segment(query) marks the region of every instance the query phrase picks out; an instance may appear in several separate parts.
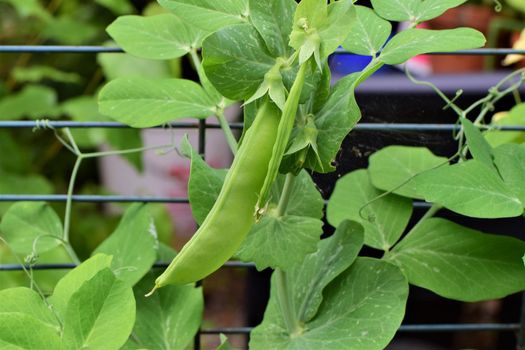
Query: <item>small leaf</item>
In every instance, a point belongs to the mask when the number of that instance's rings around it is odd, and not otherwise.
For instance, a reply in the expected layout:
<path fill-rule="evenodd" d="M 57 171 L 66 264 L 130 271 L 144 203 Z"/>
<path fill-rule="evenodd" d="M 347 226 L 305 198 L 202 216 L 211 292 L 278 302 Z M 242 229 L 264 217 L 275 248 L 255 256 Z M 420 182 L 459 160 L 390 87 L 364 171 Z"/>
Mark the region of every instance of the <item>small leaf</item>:
<path fill-rule="evenodd" d="M 15 312 L 0 312 L 0 348 L 16 350 L 29 350 L 42 349 L 59 350 L 64 349 L 60 340 L 59 334 L 57 330 L 49 325 L 29 315 Z"/>
<path fill-rule="evenodd" d="M 34 250 L 37 254 L 46 252 L 60 245 L 63 232 L 61 220 L 51 207 L 42 202 L 18 202 L 10 207 L 3 217 L 0 226 L 2 236 L 16 253 L 23 255 L 31 254 Z"/>
<path fill-rule="evenodd" d="M 436 156 L 426 148 L 420 147 L 394 146 L 388 146 L 370 156 L 368 171 L 372 184 L 379 189 L 412 198 L 424 198 L 418 192 L 414 180 L 414 176 L 439 166 L 447 163 L 447 158 Z"/>
<path fill-rule="evenodd" d="M 356 18 L 352 25 L 352 29 L 342 45 L 348 51 L 356 54 L 370 56 L 375 56 L 379 51 L 388 38 L 392 30 L 392 26 L 391 23 L 381 18 L 371 9 L 364 6 L 355 6 L 356 10 Z"/>
<path fill-rule="evenodd" d="M 93 24 L 68 16 L 63 16 L 61 17 L 55 17 L 47 23 L 44 29 L 39 33 L 42 37 L 56 41 L 62 44 L 71 45 L 81 45 L 94 39 L 100 32 L 99 28 Z"/>
<path fill-rule="evenodd" d="M 461 123 L 464 129 L 465 134 L 467 141 L 468 148 L 474 159 L 479 161 L 490 167 L 494 167 L 492 156 L 492 148 L 484 138 L 482 134 L 476 126 L 469 120 L 465 118 L 461 118 Z"/>
<path fill-rule="evenodd" d="M 417 55 L 433 52 L 453 52 L 458 50 L 478 48 L 484 46 L 486 41 L 482 33 L 470 28 L 460 28 L 445 30 L 433 30 L 413 28 L 401 32 L 395 35 L 387 44 L 379 57 L 382 62 L 392 65 L 400 64 Z"/>
<path fill-rule="evenodd" d="M 388 20 L 401 22 L 404 21 L 409 21 L 417 23 L 441 16 L 446 10 L 456 7 L 466 2 L 466 0 L 372 0 L 372 4 L 375 10 L 379 15 Z"/>
<path fill-rule="evenodd" d="M 55 91 L 47 87 L 36 85 L 28 85 L 22 90 L 16 93 L 7 96 L 0 100 L 0 120 L 14 120 L 21 119 L 25 117 L 34 118 L 49 118 L 57 115 L 57 97 Z"/>
<path fill-rule="evenodd" d="M 305 349 L 329 350 L 342 348 L 352 350 L 380 350 L 385 348 L 394 336 L 400 325 L 404 315 L 406 302 L 408 295 L 408 283 L 398 267 L 376 259 L 358 258 L 355 263 L 327 286 L 323 294 L 323 301 L 315 317 L 293 334 L 289 334 L 279 307 L 275 286 L 275 275 L 272 279 L 272 289 L 269 304 L 262 323 L 252 331 L 250 339 L 250 350 L 280 349 L 294 350 Z M 309 281 L 303 281 L 293 288 L 306 288 Z"/>
<path fill-rule="evenodd" d="M 502 144 L 511 142 L 516 143 L 521 143 L 525 142 L 525 133 L 522 131 L 499 131 L 496 129 L 500 126 L 515 125 L 525 125 L 525 103 L 522 103 L 515 106 L 507 113 L 504 112 L 495 114 L 490 125 L 494 127 L 494 130 L 489 130 L 484 133 L 484 136 L 487 141 L 492 147 L 496 147 Z"/>
<path fill-rule="evenodd" d="M 293 0 L 271 0 L 267 1 L 249 0 L 250 18 L 253 25 L 259 33 L 265 42 L 268 49 L 274 57 L 287 57 L 290 53 L 290 48 L 288 45 L 289 36 L 292 30 L 293 17 L 298 4 Z"/>
<path fill-rule="evenodd" d="M 39 82 L 47 79 L 58 82 L 67 83 L 79 83 L 82 79 L 80 75 L 76 73 L 70 72 L 65 72 L 49 66 L 33 65 L 29 67 L 16 67 L 11 71 L 11 75 L 16 81 L 21 82 Z"/>
<path fill-rule="evenodd" d="M 107 29 L 112 38 L 127 52 L 139 57 L 150 59 L 157 59 L 162 60 L 180 57 L 186 54 L 191 50 L 199 46 L 206 33 L 192 28 L 184 22 L 178 16 L 171 14 L 163 14 L 149 17 L 137 16 L 122 16 L 117 18 Z"/>
<path fill-rule="evenodd" d="M 221 333 L 220 336 L 221 343 L 220 344 L 216 349 L 217 350 L 234 350 L 234 348 L 229 344 L 228 339 L 225 335 Z"/>
<path fill-rule="evenodd" d="M 134 204 L 126 210 L 116 230 L 100 245 L 95 250 L 91 255 L 95 255 L 100 253 L 113 256 L 111 268 L 115 275 L 121 280 L 132 286 L 136 283 L 148 272 L 155 261 L 157 254 L 158 244 L 156 228 L 147 206 L 139 204 Z"/>
<path fill-rule="evenodd" d="M 159 350 L 184 350 L 192 343 L 193 339 L 201 324 L 203 312 L 203 299 L 202 288 L 196 288 L 191 285 L 163 287 L 151 296 L 147 298 L 143 296 L 150 291 L 156 277 L 153 273 L 148 273 L 134 288 L 135 297 L 137 301 L 137 316 L 133 332 L 133 339 L 144 348 Z"/>
<path fill-rule="evenodd" d="M 99 97 L 99 104 L 100 112 L 113 118 L 118 121 L 134 127 L 150 127 L 163 124 L 184 117 L 204 118 L 214 114 L 214 105 L 200 85 L 192 81 L 181 79 L 165 79 L 153 80 L 141 78 L 119 78 L 107 84 L 101 91 Z"/>
<path fill-rule="evenodd" d="M 387 251 L 396 243 L 406 228 L 412 213 L 412 204 L 411 200 L 392 194 L 385 194 L 371 185 L 368 173 L 364 168 L 348 174 L 338 180 L 327 207 L 327 219 L 331 225 L 336 226 L 345 219 L 353 220 L 363 225 L 365 232 L 365 244 L 375 248 Z"/>
<path fill-rule="evenodd" d="M 410 283 L 430 290 L 442 296 L 452 299 L 471 302 L 483 300 L 498 299 L 508 295 L 525 289 L 525 270 L 523 266 L 522 257 L 525 250 L 525 243 L 515 238 L 486 234 L 461 226 L 441 218 L 432 218 L 426 220 L 395 247 L 391 253 L 387 255 L 387 259 L 399 265 L 408 278 Z"/>
<path fill-rule="evenodd" d="M 132 330 L 135 319 L 135 301 L 131 287 L 127 284 L 117 279 L 109 269 L 105 268 L 83 283 L 68 301 L 64 319 L 63 342 L 67 349 L 78 350 L 89 348 L 95 350 L 118 350 L 127 340 Z"/>
<path fill-rule="evenodd" d="M 249 12 L 248 0 L 223 0 L 219 2 L 215 2 L 207 0 L 158 0 L 160 5 L 170 10 L 188 23 L 194 26 L 212 33 L 223 27 L 246 22 L 246 18 Z"/>
<path fill-rule="evenodd" d="M 84 282 L 88 281 L 100 271 L 111 266 L 112 257 L 102 254 L 98 254 L 85 261 L 81 264 L 72 270 L 57 283 L 52 296 L 48 298 L 48 301 L 62 318 L 65 317 L 66 308 L 72 295 L 82 286 Z"/>
<path fill-rule="evenodd" d="M 254 27 L 248 24 L 242 24 L 224 28 L 206 38 L 203 43 L 203 67 L 206 75 L 216 89 L 224 96 L 233 100 L 244 100 L 253 95 L 263 81 L 265 75 L 276 63 L 259 34 Z"/>
<path fill-rule="evenodd" d="M 517 197 L 501 179 L 495 170 L 476 160 L 471 160 L 450 166 L 443 166 L 415 177 L 415 185 L 419 194 L 423 196 L 426 201 L 439 204 L 448 209 L 467 216 L 481 218 L 491 218 L 514 217 L 523 214 L 523 205 Z"/>
<path fill-rule="evenodd" d="M 24 17 L 28 17 L 33 16 L 44 21 L 47 21 L 51 19 L 51 15 L 48 12 L 40 2 L 39 0 L 0 0 L 0 2 L 6 2 L 14 7 L 19 16 Z"/>
<path fill-rule="evenodd" d="M 182 140 L 180 150 L 182 154 L 191 160 L 190 171 L 190 175 L 188 185 L 188 195 L 193 216 L 198 225 L 202 224 L 207 215 L 213 206 L 218 196 L 223 184 L 226 174 L 226 170 L 212 169 L 193 148 L 189 142 L 189 140 L 186 135 Z"/>
<path fill-rule="evenodd" d="M 506 144 L 500 146 L 494 150 L 495 163 L 500 175 L 503 179 L 504 182 L 515 195 L 520 199 L 521 203 L 525 205 L 525 145 Z"/>
<path fill-rule="evenodd" d="M 172 75 L 169 62 L 165 61 L 153 60 L 141 58 L 124 53 L 121 53 L 117 55 L 113 53 L 102 53 L 97 55 L 97 61 L 101 66 L 105 76 L 109 80 L 113 80 L 121 77 L 125 78 L 134 77 L 138 77 L 154 79 L 177 77 L 177 73 Z"/>
<path fill-rule="evenodd" d="M 95 0 L 96 3 L 107 8 L 117 15 L 123 15 L 131 13 L 134 11 L 133 5 L 131 4 L 129 0 Z"/>

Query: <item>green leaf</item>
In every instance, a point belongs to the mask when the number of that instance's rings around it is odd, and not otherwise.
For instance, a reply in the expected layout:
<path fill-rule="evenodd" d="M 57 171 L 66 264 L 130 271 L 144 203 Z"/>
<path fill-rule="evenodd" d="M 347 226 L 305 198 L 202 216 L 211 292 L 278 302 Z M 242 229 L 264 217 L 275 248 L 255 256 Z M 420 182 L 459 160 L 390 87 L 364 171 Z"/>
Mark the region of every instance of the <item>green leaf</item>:
<path fill-rule="evenodd" d="M 312 150 L 310 150 L 305 161 L 306 167 L 317 172 L 326 173 L 334 170 L 334 161 L 344 139 L 356 124 L 360 118 L 361 114 L 355 98 L 354 92 L 359 73 L 356 73 L 339 80 L 333 88 L 325 104 L 314 117 L 315 124 L 318 130 L 317 141 L 318 155 Z"/>
<path fill-rule="evenodd" d="M 81 45 L 94 39 L 99 34 L 100 30 L 94 24 L 88 23 L 73 17 L 63 16 L 62 17 L 56 18 L 48 22 L 46 26 L 40 34 L 45 38 L 57 41 L 62 44 L 71 45 Z"/>
<path fill-rule="evenodd" d="M 0 314 L 9 313 L 13 313 L 22 314 L 33 317 L 45 324 L 54 328 L 57 333 L 61 329 L 57 319 L 50 308 L 45 303 L 41 296 L 33 290 L 25 287 L 18 287 L 16 288 L 11 288 L 0 291 L 0 297 L 2 301 L 0 304 Z"/>
<path fill-rule="evenodd" d="M 134 8 L 132 4 L 127 0 L 95 0 L 96 3 L 111 10 L 114 14 L 119 15 L 123 15 L 128 14 L 134 12 Z"/>
<path fill-rule="evenodd" d="M 180 150 L 183 155 L 191 160 L 190 173 L 188 185 L 188 195 L 193 216 L 198 225 L 202 224 L 207 215 L 213 206 L 218 196 L 223 184 L 226 174 L 226 170 L 212 169 L 193 148 L 190 144 L 186 134 L 181 143 Z"/>
<path fill-rule="evenodd" d="M 180 57 L 186 54 L 194 48 L 199 47 L 202 40 L 207 33 L 194 29 L 181 20 L 178 16 L 171 14 L 163 14 L 149 17 L 137 16 L 122 16 L 117 18 L 106 30 L 114 40 L 127 52 L 139 57 L 150 59 L 158 59 L 162 60 Z"/>
<path fill-rule="evenodd" d="M 482 134 L 478 128 L 469 120 L 465 118 L 461 118 L 460 120 L 464 130 L 467 141 L 468 148 L 473 158 L 481 162 L 490 167 L 494 167 L 492 156 L 492 148 L 484 138 Z"/>
<path fill-rule="evenodd" d="M 0 193 L 7 194 L 49 194 L 53 193 L 53 186 L 47 179 L 39 175 L 16 175 L 4 172 L 0 170 L 0 178 L 2 179 L 0 182 Z M 11 205 L 11 203 L 0 203 L 0 213 L 4 213 Z"/>
<path fill-rule="evenodd" d="M 364 168 L 348 174 L 338 180 L 327 207 L 327 219 L 332 226 L 336 226 L 345 219 L 353 220 L 363 225 L 365 232 L 365 244 L 375 248 L 387 251 L 399 240 L 407 225 L 412 213 L 412 203 L 410 199 L 391 194 L 386 195 L 371 185 L 368 173 Z"/>
<path fill-rule="evenodd" d="M 388 20 L 401 22 L 402 21 L 409 21 L 417 23 L 441 16 L 446 10 L 456 7 L 466 2 L 466 0 L 372 0 L 372 4 L 375 10 L 379 15 Z"/>
<path fill-rule="evenodd" d="M 351 1 L 337 1 L 328 5 L 328 10 L 327 25 L 318 32 L 321 39 L 321 48 L 320 55 L 321 61 L 329 57 L 345 40 L 348 36 L 351 30 L 356 17 L 355 8 Z"/>
<path fill-rule="evenodd" d="M 432 218 L 426 220 L 397 245 L 391 253 L 387 255 L 387 259 L 399 265 L 408 278 L 410 283 L 430 290 L 444 297 L 468 302 L 501 298 L 508 295 L 525 289 L 525 271 L 523 267 L 522 257 L 525 250 L 525 243 L 515 238 L 487 234 L 464 227 L 440 218 Z"/>
<path fill-rule="evenodd" d="M 458 50 L 478 48 L 484 46 L 486 41 L 482 33 L 470 28 L 460 28 L 444 30 L 433 30 L 413 28 L 401 32 L 394 36 L 387 44 L 379 57 L 382 62 L 392 65 L 400 64 L 417 55 L 433 52 L 453 52 Z"/>
<path fill-rule="evenodd" d="M 220 336 L 221 343 L 220 344 L 216 349 L 217 350 L 234 350 L 234 348 L 229 344 L 228 339 L 225 335 L 221 333 Z"/>
<path fill-rule="evenodd" d="M 2 2 L 7 3 L 14 7 L 19 16 L 24 17 L 34 16 L 35 17 L 42 20 L 47 21 L 51 19 L 51 16 L 40 2 L 39 0 L 0 0 Z"/>
<path fill-rule="evenodd" d="M 16 253 L 23 255 L 31 254 L 34 250 L 37 254 L 48 251 L 60 245 L 63 232 L 61 220 L 50 206 L 42 202 L 18 202 L 10 207 L 3 217 L 0 226 L 2 236 Z"/>
<path fill-rule="evenodd" d="M 33 82 L 31 83 L 39 82 L 43 80 L 50 80 L 63 83 L 80 83 L 82 79 L 78 73 L 69 72 L 65 72 L 49 66 L 33 65 L 29 67 L 15 67 L 11 72 L 12 78 L 19 82 Z"/>
<path fill-rule="evenodd" d="M 105 76 L 109 80 L 113 80 L 121 77 L 125 78 L 134 77 L 139 77 L 153 79 L 164 78 L 168 78 L 172 77 L 170 66 L 167 61 L 152 60 L 136 57 L 125 53 L 121 53 L 117 55 L 113 53 L 102 53 L 97 55 L 97 61 L 101 66 Z"/>
<path fill-rule="evenodd" d="M 525 145 L 504 144 L 494 150 L 495 163 L 499 173 L 505 183 L 521 202 L 525 207 Z"/>
<path fill-rule="evenodd" d="M 153 273 L 149 273 L 136 285 L 134 291 L 137 302 L 137 317 L 133 332 L 133 339 L 144 348 L 159 350 L 183 350 L 188 348 L 201 324 L 203 312 L 203 299 L 202 288 L 196 288 L 192 285 L 176 286 L 165 286 L 149 297 L 144 297 L 151 289 L 156 277 Z"/>
<path fill-rule="evenodd" d="M 57 97 L 55 91 L 47 87 L 36 85 L 28 85 L 18 92 L 7 96 L 0 100 L 0 120 L 15 120 L 27 117 L 35 119 L 38 118 L 49 118 L 57 115 Z"/>
<path fill-rule="evenodd" d="M 525 125 L 525 103 L 522 103 L 515 106 L 507 113 L 502 116 L 499 113 L 494 116 L 491 124 L 495 129 L 484 132 L 484 136 L 487 141 L 492 147 L 496 147 L 502 144 L 512 142 L 517 143 L 521 143 L 525 142 L 525 133 L 522 131 L 499 131 L 496 129 L 500 126 L 513 125 Z"/>
<path fill-rule="evenodd" d="M 356 17 L 349 34 L 342 45 L 348 51 L 356 54 L 370 56 L 375 56 L 379 51 L 389 37 L 392 30 L 392 26 L 391 23 L 381 18 L 371 9 L 364 6 L 355 6 L 356 10 Z"/>
<path fill-rule="evenodd" d="M 157 0 L 162 6 L 172 11 L 178 16 L 193 26 L 197 27 L 210 33 L 214 32 L 223 27 L 235 24 L 243 23 L 247 21 L 246 17 L 249 15 L 249 11 L 248 0 L 224 0 L 217 2 L 206 0 Z"/>
<path fill-rule="evenodd" d="M 63 338 L 64 345 L 69 349 L 81 349 L 106 350 L 119 349 L 127 340 L 132 330 L 135 319 L 135 301 L 131 287 L 126 283 L 116 278 L 110 270 L 106 268 L 98 272 L 91 278 L 83 283 L 71 297 L 67 305 L 64 321 Z"/>
<path fill-rule="evenodd" d="M 279 176 L 270 194 L 271 201 L 267 213 L 259 222 L 254 225 L 236 255 L 242 260 L 255 262 L 257 269 L 261 270 L 267 267 L 278 267 L 284 270 L 302 262 L 304 255 L 315 251 L 322 232 L 322 209 L 324 205 L 322 198 L 309 175 L 304 170 L 295 179 L 291 192 L 286 214 L 280 217 L 277 211 L 277 207 L 284 184 L 284 176 Z"/>
<path fill-rule="evenodd" d="M 100 253 L 113 256 L 111 268 L 115 275 L 121 280 L 132 286 L 138 282 L 150 269 L 156 258 L 158 246 L 157 234 L 155 225 L 147 207 L 142 204 L 134 204 L 126 210 L 123 217 L 116 230 L 99 246 L 95 250 L 91 255 L 95 255 Z"/>
<path fill-rule="evenodd" d="M 29 315 L 15 312 L 0 312 L 0 348 L 8 350 L 29 350 L 44 349 L 57 350 L 64 349 L 60 340 L 59 334 L 56 329 L 45 323 Z"/>
<path fill-rule="evenodd" d="M 443 166 L 415 177 L 415 185 L 419 194 L 423 196 L 426 201 L 439 204 L 450 210 L 466 216 L 481 218 L 491 218 L 514 217 L 523 214 L 523 205 L 517 197 L 501 179 L 495 170 L 476 160 L 471 160 L 449 166 Z"/>
<path fill-rule="evenodd" d="M 294 0 L 271 0 L 267 1 L 249 0 L 250 18 L 252 23 L 263 39 L 269 51 L 275 57 L 287 57 L 290 53 L 290 47 L 288 46 L 289 36 L 292 30 L 293 19 L 297 4 Z"/>
<path fill-rule="evenodd" d="M 423 199 L 422 194 L 418 193 L 414 180 L 415 176 L 426 171 L 447 163 L 447 158 L 436 156 L 426 148 L 420 147 L 394 146 L 388 146 L 371 155 L 368 169 L 371 181 L 374 186 L 385 191 L 391 191 L 396 194 L 412 198 Z"/>
<path fill-rule="evenodd" d="M 112 257 L 103 254 L 99 254 L 90 258 L 72 270 L 57 283 L 52 296 L 48 298 L 48 301 L 62 318 L 62 320 L 65 316 L 67 306 L 72 295 L 77 292 L 84 283 L 94 277 L 98 272 L 111 266 Z"/>
<path fill-rule="evenodd" d="M 27 175 L 33 165 L 33 158 L 34 154 L 31 145 L 22 145 L 20 140 L 15 140 L 15 135 L 8 129 L 0 130 L 0 149 L 2 150 L 2 154 L 10 156 L 0 157 L 0 169 L 7 172 Z"/>
<path fill-rule="evenodd" d="M 402 321 L 408 294 L 408 285 L 406 279 L 397 267 L 383 261 L 367 258 L 358 258 L 355 263 L 327 286 L 323 294 L 323 301 L 315 317 L 294 334 L 289 334 L 280 311 L 275 288 L 275 283 L 272 283 L 271 297 L 262 324 L 254 329 L 251 334 L 250 349 L 255 350 L 263 349 L 294 350 L 310 349 L 327 350 L 343 348 L 350 350 L 377 350 L 384 349 L 394 336 Z"/>
<path fill-rule="evenodd" d="M 328 284 L 352 265 L 363 245 L 364 239 L 362 226 L 355 222 L 345 220 L 340 223 L 335 232 L 331 237 L 321 240 L 318 244 L 318 250 L 314 253 L 307 255 L 301 265 L 293 269 L 287 276 L 292 287 L 291 294 L 293 295 L 295 315 L 300 321 L 305 323 L 313 319 L 322 303 L 323 297 L 323 291 Z"/>
<path fill-rule="evenodd" d="M 182 79 L 160 79 L 156 80 L 140 78 L 119 78 L 107 84 L 101 91 L 99 95 L 99 108 L 101 113 L 109 116 L 120 122 L 127 124 L 133 127 L 150 127 L 163 124 L 181 118 L 187 117 L 204 118 L 213 114 L 215 106 L 201 86 L 194 82 Z"/>
<path fill-rule="evenodd" d="M 265 74 L 275 65 L 276 61 L 270 53 L 261 37 L 255 28 L 247 23 L 224 28 L 206 38 L 203 43 L 203 67 L 206 75 L 216 89 L 224 96 L 233 100 L 240 100 L 247 99 L 253 95 L 264 79 Z"/>

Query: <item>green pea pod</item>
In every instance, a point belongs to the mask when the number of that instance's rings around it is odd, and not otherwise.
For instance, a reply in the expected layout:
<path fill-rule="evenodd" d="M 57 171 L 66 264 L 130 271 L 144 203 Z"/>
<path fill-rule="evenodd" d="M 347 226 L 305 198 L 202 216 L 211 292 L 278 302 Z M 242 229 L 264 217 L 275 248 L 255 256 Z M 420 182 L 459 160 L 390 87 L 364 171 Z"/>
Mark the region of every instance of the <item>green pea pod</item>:
<path fill-rule="evenodd" d="M 192 238 L 174 259 L 163 274 L 156 279 L 154 290 L 169 284 L 186 284 L 195 282 L 202 279 L 215 271 L 225 263 L 237 250 L 255 221 L 254 216 L 256 203 L 267 174 L 273 148 L 277 137 L 281 112 L 278 107 L 267 99 L 261 106 L 252 125 L 248 130 L 231 166 L 217 200 L 201 226 Z"/>

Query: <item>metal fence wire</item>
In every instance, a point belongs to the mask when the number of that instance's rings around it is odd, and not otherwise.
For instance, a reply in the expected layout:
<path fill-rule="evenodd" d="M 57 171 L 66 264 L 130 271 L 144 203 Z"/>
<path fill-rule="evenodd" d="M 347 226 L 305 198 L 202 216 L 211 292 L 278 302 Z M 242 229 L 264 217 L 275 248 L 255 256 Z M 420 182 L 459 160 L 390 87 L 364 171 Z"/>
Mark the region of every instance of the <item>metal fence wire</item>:
<path fill-rule="evenodd" d="M 521 318 L 517 323 L 469 323 L 447 324 L 405 324 L 400 327 L 399 332 L 408 333 L 478 332 L 483 331 L 512 332 L 517 335 L 519 349 L 525 349 L 525 293 L 522 293 Z M 93 46 L 9 45 L 0 45 L 0 54 L 12 54 L 25 53 L 48 54 L 68 53 L 77 54 L 119 53 L 125 52 L 120 47 Z M 354 130 L 393 132 L 409 131 L 422 132 L 451 132 L 459 129 L 459 125 L 447 124 L 376 123 L 359 123 Z M 107 195 L 73 195 L 72 200 L 76 202 L 85 202 L 124 203 L 134 202 L 151 203 L 189 203 L 188 198 L 171 197 L 131 196 Z M 195 122 L 175 122 L 170 124 L 171 128 L 182 129 L 198 129 L 198 152 L 205 157 L 206 130 L 220 128 L 219 124 L 199 120 Z M 46 121 L 46 126 L 54 128 L 130 128 L 126 124 L 115 122 L 104 122 Z M 63 202 L 67 201 L 67 195 L 36 195 L 32 194 L 16 195 L 0 194 L 0 202 L 36 201 Z M 200 329 L 195 338 L 194 349 L 201 349 L 200 342 L 200 335 L 219 334 L 249 334 L 253 327 L 216 327 Z M 452 53 L 429 53 L 433 55 L 496 55 L 519 54 L 525 55 L 525 50 L 494 48 L 456 51 Z M 40 127 L 41 121 L 0 121 L 0 129 L 31 129 Z M 71 264 L 39 264 L 31 266 L 31 270 L 47 270 L 72 269 L 77 265 Z M 233 261 L 225 263 L 224 268 L 254 268 L 255 264 Z M 17 271 L 30 267 L 14 264 L 0 264 L 0 271 Z M 507 125 L 497 129 L 504 131 L 525 131 L 525 125 Z M 165 262 L 156 262 L 152 268 L 164 268 L 169 264 Z M 231 123 L 230 126 L 235 129 L 242 129 L 242 123 Z M 427 203 L 415 202 L 414 207 L 428 207 Z M 343 54 L 348 52 L 338 49 L 335 54 Z"/>

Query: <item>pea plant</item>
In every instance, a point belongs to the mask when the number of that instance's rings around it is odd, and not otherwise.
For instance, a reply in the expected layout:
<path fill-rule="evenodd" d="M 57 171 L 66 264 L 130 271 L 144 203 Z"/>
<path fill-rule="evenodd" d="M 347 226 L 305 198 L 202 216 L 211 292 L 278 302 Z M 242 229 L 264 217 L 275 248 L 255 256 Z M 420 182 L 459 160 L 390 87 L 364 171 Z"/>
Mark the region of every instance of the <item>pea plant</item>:
<path fill-rule="evenodd" d="M 326 208 L 326 220 L 335 227 L 335 234 L 322 240 L 324 200 L 311 178 L 311 172 L 325 173 L 335 171 L 335 159 L 343 141 L 362 116 L 354 94 L 356 88 L 383 65 L 398 65 L 419 54 L 483 47 L 484 35 L 472 29 L 430 30 L 414 28 L 419 24 L 463 4 L 466 0 L 372 0 L 373 9 L 358 5 L 355 1 L 293 0 L 157 0 L 167 13 L 148 17 L 123 15 L 109 26 L 107 31 L 127 53 L 143 58 L 166 60 L 188 55 L 200 80 L 121 77 L 110 82 L 99 92 L 99 112 L 134 127 L 143 128 L 166 124 L 178 118 L 216 116 L 235 158 L 229 170 L 211 168 L 185 138 L 177 150 L 192 161 L 188 187 L 191 210 L 200 228 L 178 254 L 157 239 L 155 224 L 147 206 L 136 204 L 128 208 L 115 232 L 92 253 L 92 257 L 81 263 L 69 243 L 70 212 L 66 210 L 64 226 L 49 205 L 20 203 L 11 207 L 0 224 L 3 238 L 14 252 L 27 257 L 28 275 L 41 253 L 60 245 L 78 266 L 61 279 L 52 291 L 46 292 L 35 285 L 0 291 L 0 344 L 25 349 L 185 349 L 198 329 L 203 309 L 202 290 L 194 284 L 214 272 L 231 258 L 254 263 L 258 270 L 272 267 L 271 292 L 263 322 L 250 333 L 250 349 L 384 349 L 392 339 L 403 319 L 410 283 L 449 298 L 468 302 L 499 298 L 525 289 L 524 242 L 517 239 L 480 232 L 434 216 L 441 208 L 478 219 L 522 216 L 525 204 L 525 148 L 492 128 L 482 134 L 484 119 L 502 97 L 517 91 L 524 79 L 520 71 L 493 88 L 486 97 L 464 110 L 434 87 L 458 116 L 458 152 L 451 158 L 438 157 L 425 148 L 390 146 L 372 155 L 368 169 L 356 170 L 339 179 Z M 350 52 L 371 57 L 369 66 L 332 84 L 327 58 L 341 47 Z M 66 208 L 70 208 L 76 173 L 83 159 L 109 155 L 105 152 L 87 153 L 80 151 L 70 130 L 56 136 L 77 156 Z M 238 143 L 224 117 L 225 109 L 240 100 L 244 109 L 244 130 Z M 414 198 L 433 204 L 415 226 L 408 228 Z M 358 256 L 364 245 L 384 252 L 382 259 Z M 409 21 L 413 26 L 392 36 L 392 21 Z M 155 261 L 171 261 L 160 277 L 149 269 Z M 223 336 L 220 349 L 230 348 Z M 171 150 L 174 145 L 163 145 L 159 150 Z M 124 155 L 137 150 L 118 151 Z"/>

